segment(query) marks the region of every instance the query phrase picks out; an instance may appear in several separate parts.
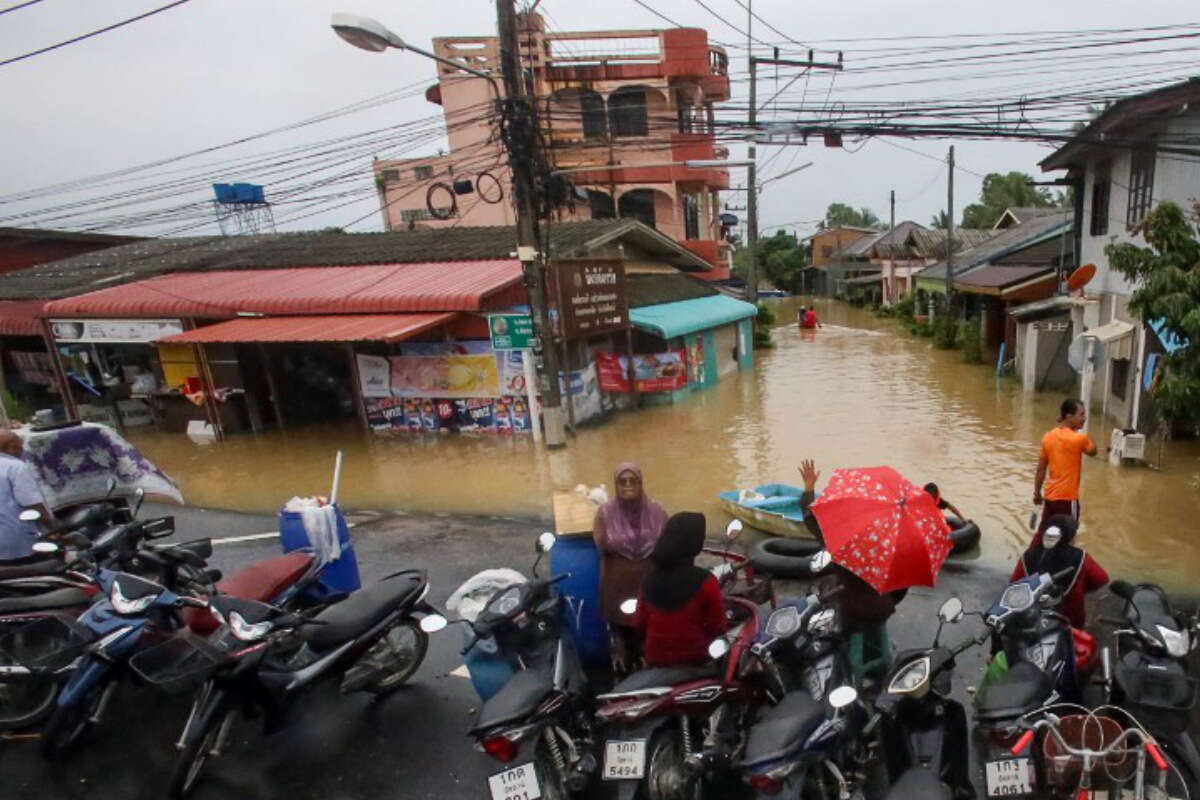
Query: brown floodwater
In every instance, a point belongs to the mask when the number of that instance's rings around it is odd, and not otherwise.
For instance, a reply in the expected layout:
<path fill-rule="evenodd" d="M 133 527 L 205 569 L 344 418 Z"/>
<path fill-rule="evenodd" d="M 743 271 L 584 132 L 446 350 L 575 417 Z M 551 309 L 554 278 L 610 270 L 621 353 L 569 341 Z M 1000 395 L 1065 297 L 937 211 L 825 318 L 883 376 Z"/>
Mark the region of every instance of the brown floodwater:
<path fill-rule="evenodd" d="M 218 445 L 199 446 L 179 435 L 140 434 L 133 438 L 148 456 L 178 480 L 190 504 L 254 511 L 273 511 L 294 494 L 328 493 L 335 450 L 345 453 L 340 499 L 347 508 L 399 511 L 549 516 L 551 491 L 580 484 L 612 486 L 611 468 L 628 459 L 643 466 L 648 492 L 672 511 L 690 509 L 708 512 L 712 531 L 726 520 L 715 499 L 719 491 L 773 482 L 800 483 L 796 469 L 801 458 L 814 458 L 826 478 L 832 468 L 888 464 L 918 484 L 936 480 L 947 498 L 983 528 L 983 561 L 994 566 L 1012 564 L 1028 540 L 1033 478 L 1041 435 L 1055 424 L 1060 395 L 1024 393 L 1014 380 L 998 380 L 990 367 L 963 365 L 959 352 L 943 352 L 864 311 L 833 302 L 819 304 L 824 329 L 803 338 L 794 325 L 794 302 L 781 300 L 773 350 L 758 353 L 755 370 L 735 375 L 677 405 L 621 414 L 601 426 L 580 431 L 563 451 L 548 453 L 525 439 L 440 435 L 367 436 L 351 425 L 235 438 Z M 1162 448 L 1161 469 L 1112 466 L 1104 458 L 1084 459 L 1081 542 L 1113 574 L 1155 578 L 1181 587 L 1200 572 L 1200 490 L 1192 486 L 1200 466 L 1200 443 L 1171 441 Z M 1097 414 L 1090 431 L 1097 443 L 1107 442 L 1109 427 Z M 1147 452 L 1157 462 L 1161 448 L 1155 441 Z"/>

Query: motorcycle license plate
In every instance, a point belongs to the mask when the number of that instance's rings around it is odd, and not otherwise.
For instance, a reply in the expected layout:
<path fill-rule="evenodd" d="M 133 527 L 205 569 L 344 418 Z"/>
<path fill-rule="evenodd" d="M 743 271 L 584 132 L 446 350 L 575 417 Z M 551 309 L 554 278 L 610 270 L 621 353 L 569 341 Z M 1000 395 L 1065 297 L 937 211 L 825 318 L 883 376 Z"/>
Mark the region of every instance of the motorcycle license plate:
<path fill-rule="evenodd" d="M 644 776 L 646 753 L 646 740 L 611 740 L 606 742 L 604 766 L 602 776 L 603 780 L 631 780 L 640 779 Z"/>
<path fill-rule="evenodd" d="M 536 774 L 533 761 L 509 769 L 497 774 L 490 776 L 488 780 L 491 800 L 536 800 L 542 796 Z"/>
<path fill-rule="evenodd" d="M 988 797 L 1013 797 L 1031 794 L 1035 791 L 1035 780 L 1032 762 L 1028 757 L 987 762 L 985 770 Z"/>

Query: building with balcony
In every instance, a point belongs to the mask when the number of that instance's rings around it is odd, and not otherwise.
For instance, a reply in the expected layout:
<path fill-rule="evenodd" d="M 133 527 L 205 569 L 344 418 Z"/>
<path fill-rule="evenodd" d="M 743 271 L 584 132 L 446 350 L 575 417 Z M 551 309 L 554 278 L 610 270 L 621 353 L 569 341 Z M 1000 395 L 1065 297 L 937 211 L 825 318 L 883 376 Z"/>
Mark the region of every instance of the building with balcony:
<path fill-rule="evenodd" d="M 554 212 L 554 221 L 618 218 L 635 218 L 667 235 L 714 266 L 706 279 L 728 278 L 732 247 L 726 240 L 729 226 L 722 225 L 720 191 L 730 186 L 727 169 L 681 167 L 682 162 L 726 159 L 728 153 L 716 141 L 714 104 L 730 98 L 727 54 L 710 43 L 703 29 L 617 30 L 565 33 L 547 31 L 539 14 L 521 16 L 521 56 L 538 103 L 539 122 L 552 168 L 568 170 L 573 189 Z M 425 92 L 428 100 L 443 107 L 450 150 L 434 158 L 375 160 L 374 169 L 386 229 L 515 224 L 506 155 L 499 140 L 489 82 L 448 64 L 438 64 L 438 81 Z M 493 37 L 437 37 L 433 49 L 440 57 L 500 76 L 499 40 Z"/>

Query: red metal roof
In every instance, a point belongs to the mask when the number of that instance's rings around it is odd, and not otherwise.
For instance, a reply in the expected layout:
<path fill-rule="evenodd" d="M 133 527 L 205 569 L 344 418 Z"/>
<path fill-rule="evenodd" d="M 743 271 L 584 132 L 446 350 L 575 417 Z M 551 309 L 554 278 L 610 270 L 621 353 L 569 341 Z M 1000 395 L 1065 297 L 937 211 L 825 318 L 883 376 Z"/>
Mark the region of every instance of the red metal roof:
<path fill-rule="evenodd" d="M 159 340 L 166 343 L 318 342 L 382 341 L 391 342 L 403 340 L 430 328 L 448 322 L 457 315 L 452 312 L 419 314 L 298 316 L 251 318 L 240 318 L 197 328 Z"/>
<path fill-rule="evenodd" d="M 45 304 L 45 300 L 24 300 L 20 301 L 0 301 L 0 335 L 35 336 L 41 336 L 43 332 L 41 324 L 38 319 Z"/>
<path fill-rule="evenodd" d="M 240 312 L 280 315 L 479 311 L 487 297 L 521 281 L 521 266 L 516 259 L 394 264 L 345 267 L 317 267 L 171 274 L 50 302 L 44 307 L 47 316 L 188 317 L 232 317 Z"/>

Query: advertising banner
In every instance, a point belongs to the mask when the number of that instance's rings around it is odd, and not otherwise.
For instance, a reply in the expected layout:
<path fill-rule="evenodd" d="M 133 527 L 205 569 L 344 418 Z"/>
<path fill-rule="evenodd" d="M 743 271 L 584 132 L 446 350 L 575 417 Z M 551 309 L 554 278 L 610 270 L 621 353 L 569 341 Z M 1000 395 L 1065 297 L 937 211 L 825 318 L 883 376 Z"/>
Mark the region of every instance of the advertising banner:
<path fill-rule="evenodd" d="M 595 362 L 581 370 L 570 372 L 569 391 L 567 393 L 560 376 L 560 390 L 570 397 L 576 423 L 583 422 L 601 414 L 606 410 L 603 395 L 600 389 Z"/>
<path fill-rule="evenodd" d="M 386 398 L 391 396 L 390 371 L 390 366 L 388 358 L 359 354 L 356 357 L 361 384 L 362 396 L 366 398 Z"/>
<path fill-rule="evenodd" d="M 687 385 L 688 379 L 684 350 L 656 354 L 634 356 L 635 379 L 638 392 L 658 392 L 682 389 Z M 626 393 L 630 391 L 628 376 L 628 358 L 610 353 L 599 353 L 596 357 L 596 367 L 600 389 L 607 392 Z"/>
<path fill-rule="evenodd" d="M 397 356 L 391 358 L 390 379 L 391 392 L 392 396 L 460 398 L 475 397 L 488 398 L 502 395 L 496 356 L 490 355 Z"/>
<path fill-rule="evenodd" d="M 526 395 L 526 383 L 523 365 L 523 355 L 522 351 L 497 352 L 497 357 L 500 367 L 500 383 L 501 393 L 505 395 Z"/>
<path fill-rule="evenodd" d="M 158 320 L 128 319 L 91 319 L 63 320 L 51 320 L 51 327 L 55 340 L 61 343 L 148 343 L 183 332 L 183 325 L 180 320 L 172 319 Z"/>

